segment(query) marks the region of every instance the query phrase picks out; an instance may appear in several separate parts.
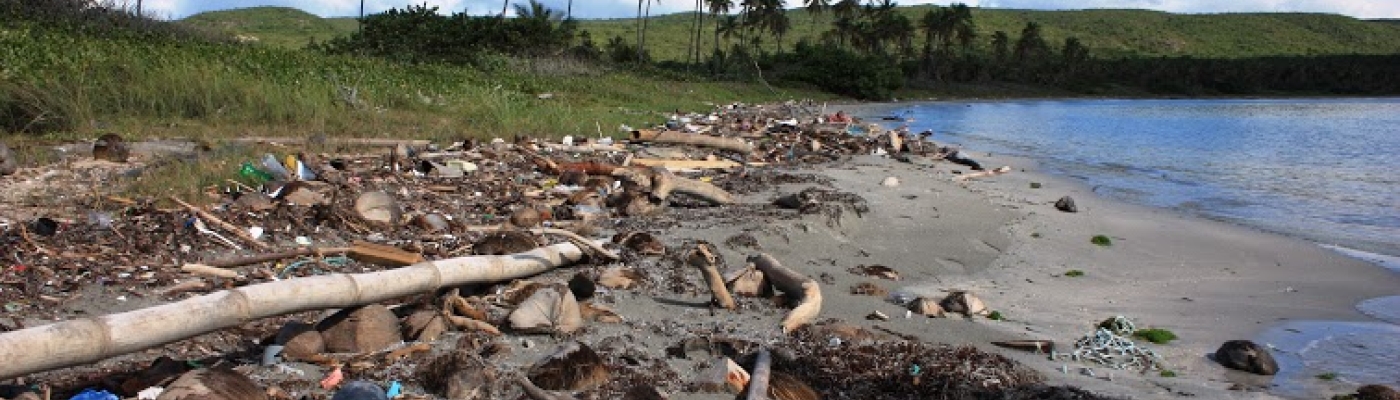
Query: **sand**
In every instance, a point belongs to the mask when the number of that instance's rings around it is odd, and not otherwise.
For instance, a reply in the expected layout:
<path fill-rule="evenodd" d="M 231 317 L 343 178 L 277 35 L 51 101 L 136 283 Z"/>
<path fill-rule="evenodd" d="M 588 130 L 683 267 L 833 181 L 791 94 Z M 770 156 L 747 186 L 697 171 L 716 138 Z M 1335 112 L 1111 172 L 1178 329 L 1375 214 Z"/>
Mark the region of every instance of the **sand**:
<path fill-rule="evenodd" d="M 1400 276 L 1309 243 L 1244 227 L 1106 200 L 1073 181 L 1037 173 L 1033 161 L 973 153 L 986 166 L 1011 165 L 1015 173 L 958 183 L 951 171 L 967 169 L 950 163 L 904 162 L 869 155 L 813 172 L 831 178 L 831 188 L 866 198 L 871 211 L 858 217 L 849 211 L 834 220 L 820 214 L 794 219 L 756 217 L 743 223 L 687 225 L 662 233 L 668 245 L 695 238 L 717 243 L 745 231 L 757 239 L 762 250 L 809 276 L 830 275 L 835 283 L 822 285 L 825 301 L 821 317 L 918 336 L 926 341 L 970 345 L 1008 355 L 1044 373 L 1052 384 L 1068 384 L 1131 398 L 1277 398 L 1268 391 L 1269 379 L 1227 370 L 1207 358 L 1224 340 L 1256 338 L 1265 328 L 1287 320 L 1369 320 L 1353 307 L 1359 300 L 1398 293 Z M 1118 315 L 1129 317 L 1141 327 L 1169 328 L 1182 338 L 1167 345 L 1144 344 L 1160 353 L 1176 378 L 1122 371 L 1109 371 L 1103 367 L 990 346 L 990 341 L 1014 339 L 1049 339 L 1066 348 L 1099 321 Z M 772 338 L 780 312 L 712 313 L 703 306 L 707 293 L 690 295 L 619 299 L 616 305 L 623 314 L 641 318 L 676 318 L 694 326 L 715 326 L 757 339 Z M 904 309 L 882 298 L 849 294 L 849 286 L 871 281 L 890 290 L 941 296 L 947 290 L 971 290 L 1009 320 L 906 318 Z M 904 280 L 895 282 L 854 275 L 846 269 L 861 264 L 882 264 L 899 270 Z M 766 204 L 782 194 L 817 185 L 787 185 L 740 198 L 743 204 Z M 1327 397 L 1351 389 L 1346 384 L 1312 384 L 1310 398 Z M 1073 214 L 1056 211 L 1051 204 L 1064 194 L 1074 196 L 1081 211 Z M 744 257 L 757 251 L 719 246 L 728 265 L 742 264 Z M 1091 236 L 1109 235 L 1114 243 L 1106 248 L 1090 243 Z M 863 317 L 877 310 L 895 318 L 888 321 L 869 321 Z M 901 180 L 894 188 L 879 185 L 889 175 Z M 1083 277 L 1063 276 L 1071 268 L 1085 272 Z M 1097 378 L 1082 374 L 1082 368 L 1094 368 Z M 693 395 L 681 398 L 722 398 Z"/>

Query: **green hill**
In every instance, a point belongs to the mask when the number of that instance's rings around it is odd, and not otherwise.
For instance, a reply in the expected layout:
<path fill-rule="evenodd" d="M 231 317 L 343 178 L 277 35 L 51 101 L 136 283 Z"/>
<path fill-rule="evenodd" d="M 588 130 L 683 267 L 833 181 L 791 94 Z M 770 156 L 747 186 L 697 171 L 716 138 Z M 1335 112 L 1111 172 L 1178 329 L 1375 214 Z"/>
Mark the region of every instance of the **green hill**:
<path fill-rule="evenodd" d="M 321 41 L 352 32 L 359 26 L 355 18 L 323 18 L 295 8 L 285 7 L 254 7 L 201 13 L 182 19 L 180 23 L 205 29 L 254 39 L 258 42 L 286 48 L 302 48 L 311 40 Z"/>
<path fill-rule="evenodd" d="M 1056 46 L 1069 36 L 1077 37 L 1098 57 L 1131 57 L 1188 56 L 1200 58 L 1237 58 L 1271 56 L 1300 56 L 1354 54 L 1400 54 L 1400 24 L 1395 20 L 1361 20 L 1340 15 L 1291 13 L 1178 14 L 1144 10 L 1090 10 L 1054 11 L 999 9 L 974 9 L 974 18 L 980 37 L 977 45 L 987 47 L 992 32 L 1005 31 L 1014 39 L 1027 22 L 1039 22 L 1046 39 Z M 261 42 L 286 47 L 302 47 L 311 39 L 321 40 L 353 32 L 358 26 L 354 18 L 320 18 L 296 9 L 276 7 L 256 7 L 198 14 L 185 19 L 185 23 L 259 38 Z M 654 16 L 648 23 L 648 46 L 656 60 L 679 60 L 685 57 L 693 13 Z M 637 25 L 635 19 L 581 20 L 581 28 L 590 33 L 595 42 L 604 43 L 613 36 L 621 36 L 629 42 L 635 41 Z M 829 28 L 831 17 L 827 15 L 814 16 L 802 10 L 791 10 L 792 31 L 784 41 L 789 45 L 802 38 L 816 37 Z M 899 9 L 916 22 L 931 6 L 908 6 Z M 702 36 L 705 49 L 713 46 L 713 20 L 706 16 L 706 28 Z M 776 50 L 777 42 L 767 37 L 765 47 Z"/>

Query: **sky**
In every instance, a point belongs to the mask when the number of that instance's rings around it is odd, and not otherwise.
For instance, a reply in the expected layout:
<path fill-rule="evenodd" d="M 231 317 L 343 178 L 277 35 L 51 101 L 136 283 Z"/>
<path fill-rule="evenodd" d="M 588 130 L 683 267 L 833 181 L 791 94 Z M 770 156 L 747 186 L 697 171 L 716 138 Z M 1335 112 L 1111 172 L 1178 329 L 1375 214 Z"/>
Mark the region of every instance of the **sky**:
<path fill-rule="evenodd" d="M 1147 9 L 1181 13 L 1259 12 L 1316 12 L 1341 14 L 1359 18 L 1400 18 L 1400 1 L 1394 0 L 963 0 L 970 6 L 990 8 L 1045 9 L 1122 8 Z M 205 11 L 268 5 L 294 7 L 325 17 L 358 15 L 361 0 L 142 0 L 144 11 L 162 18 L 177 19 Z M 466 11 L 472 14 L 495 14 L 500 12 L 503 1 L 493 0 L 364 0 L 367 14 L 416 3 L 438 6 L 443 13 Z M 574 0 L 573 8 L 575 18 L 615 18 L 636 16 L 637 0 Z M 652 7 L 653 15 L 693 10 L 694 0 L 658 0 Z M 932 4 L 946 5 L 951 1 L 909 0 L 895 0 L 899 5 Z M 545 4 L 563 11 L 568 0 L 541 0 Z M 801 0 L 787 0 L 791 6 L 801 6 Z M 133 4 L 138 0 L 117 0 Z"/>

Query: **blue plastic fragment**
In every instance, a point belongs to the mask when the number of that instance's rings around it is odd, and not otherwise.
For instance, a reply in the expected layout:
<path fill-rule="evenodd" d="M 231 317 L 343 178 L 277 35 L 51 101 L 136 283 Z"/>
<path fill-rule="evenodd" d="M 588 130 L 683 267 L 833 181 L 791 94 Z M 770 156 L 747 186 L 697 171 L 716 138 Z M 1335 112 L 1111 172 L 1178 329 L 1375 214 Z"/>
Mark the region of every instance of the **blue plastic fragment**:
<path fill-rule="evenodd" d="M 391 399 L 401 395 L 402 390 L 402 385 L 397 381 L 392 381 L 389 388 L 386 393 L 387 397 Z"/>
<path fill-rule="evenodd" d="M 71 398 L 70 400 L 120 400 L 119 397 L 105 390 L 96 390 L 89 388 Z"/>

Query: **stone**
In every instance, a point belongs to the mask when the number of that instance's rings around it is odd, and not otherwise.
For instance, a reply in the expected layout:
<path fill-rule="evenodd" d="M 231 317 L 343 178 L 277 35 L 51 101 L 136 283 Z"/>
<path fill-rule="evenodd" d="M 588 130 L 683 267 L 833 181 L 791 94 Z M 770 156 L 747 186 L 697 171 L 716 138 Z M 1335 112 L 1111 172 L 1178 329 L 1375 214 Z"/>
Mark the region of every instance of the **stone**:
<path fill-rule="evenodd" d="M 249 378 L 235 371 L 215 368 L 217 369 L 198 369 L 186 373 L 172 383 L 158 396 L 156 400 L 267 400 L 267 393 Z"/>
<path fill-rule="evenodd" d="M 1214 359 L 1225 367 L 1261 375 L 1275 375 L 1278 370 L 1278 365 L 1267 349 L 1249 340 L 1232 340 L 1224 343 L 1214 354 Z"/>
<path fill-rule="evenodd" d="M 967 316 L 979 315 L 988 313 L 986 306 L 978 297 L 967 292 L 959 291 L 951 293 L 940 302 L 940 306 L 946 311 L 952 313 L 958 313 Z"/>
<path fill-rule="evenodd" d="M 367 306 L 343 309 L 321 321 L 317 326 L 325 341 L 327 351 L 338 353 L 367 353 L 381 350 L 402 341 L 398 320 L 389 308 L 375 304 Z"/>
<path fill-rule="evenodd" d="M 1072 197 L 1068 196 L 1064 196 L 1055 202 L 1054 207 L 1059 210 L 1064 212 L 1071 213 L 1077 213 L 1077 207 Z"/>
<path fill-rule="evenodd" d="M 325 351 L 326 347 L 324 340 L 320 332 L 316 330 L 314 326 L 300 321 L 289 321 L 280 328 L 274 340 L 276 344 L 284 346 L 282 352 L 283 356 L 291 359 L 306 360 Z"/>
<path fill-rule="evenodd" d="M 429 342 L 437 340 L 448 328 L 446 323 L 443 319 L 437 312 L 429 310 L 421 310 L 410 315 L 405 319 L 403 337 L 410 338 L 422 342 Z"/>
<path fill-rule="evenodd" d="M 361 194 L 356 200 L 354 206 L 355 210 L 361 218 L 369 222 L 393 225 L 397 224 L 402 216 L 403 212 L 396 200 L 389 193 L 381 191 L 374 191 Z"/>
<path fill-rule="evenodd" d="M 331 398 L 331 400 L 388 400 L 386 392 L 383 388 L 376 384 L 367 381 L 359 380 L 355 380 L 341 386 Z"/>
<path fill-rule="evenodd" d="M 101 136 L 94 142 L 92 152 L 94 159 L 121 163 L 125 163 L 129 158 L 131 151 L 121 136 L 112 133 L 108 133 Z"/>
<path fill-rule="evenodd" d="M 1358 388 L 1354 396 L 1355 400 L 1400 400 L 1400 392 L 1390 387 L 1377 384 L 1370 384 Z"/>
<path fill-rule="evenodd" d="M 5 176 L 10 175 L 16 172 L 18 168 L 17 156 L 13 152 L 5 143 L 0 142 L 0 176 Z"/>
<path fill-rule="evenodd" d="M 881 186 L 890 187 L 895 187 L 900 185 L 900 180 L 896 177 L 891 176 L 884 178 L 881 182 Z"/>

